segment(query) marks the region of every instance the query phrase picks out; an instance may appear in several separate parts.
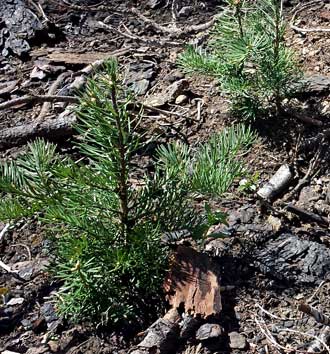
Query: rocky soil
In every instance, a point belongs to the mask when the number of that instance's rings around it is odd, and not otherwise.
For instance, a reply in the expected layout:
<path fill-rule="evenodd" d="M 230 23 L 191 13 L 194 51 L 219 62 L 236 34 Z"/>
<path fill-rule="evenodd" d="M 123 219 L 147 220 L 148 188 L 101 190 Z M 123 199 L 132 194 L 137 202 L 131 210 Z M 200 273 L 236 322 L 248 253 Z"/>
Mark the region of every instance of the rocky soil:
<path fill-rule="evenodd" d="M 329 172 L 330 102 L 330 1 L 307 2 L 288 0 L 284 3 L 285 12 L 293 27 L 288 28 L 287 41 L 297 52 L 298 59 L 304 71 L 307 84 L 300 95 L 291 100 L 286 116 L 255 122 L 253 126 L 261 137 L 245 158 L 250 173 L 260 175 L 253 182 L 256 191 L 283 165 L 288 164 L 293 172 L 293 178 L 272 204 L 262 203 L 254 192 L 237 192 L 237 186 L 214 204 L 229 214 L 229 226 L 222 230 L 229 235 L 224 239 L 208 239 L 204 251 L 211 258 L 220 274 L 222 310 L 219 317 L 200 320 L 183 315 L 180 319 L 158 319 L 167 323 L 175 323 L 165 334 L 168 345 L 147 352 L 194 354 L 241 352 L 264 353 L 295 353 L 325 350 L 319 342 L 329 340 L 328 327 L 297 308 L 299 303 L 307 304 L 330 317 L 330 176 Z M 59 143 L 64 152 L 70 152 L 71 125 L 63 124 L 68 101 L 42 102 L 42 95 L 69 96 L 86 76 L 90 64 L 115 54 L 127 72 L 126 79 L 140 100 L 156 109 L 147 112 L 143 123 L 163 141 L 178 139 L 193 144 L 206 140 L 209 135 L 234 122 L 228 110 L 226 99 L 217 88 L 216 82 L 208 78 L 185 76 L 176 65 L 176 57 L 188 43 L 203 43 L 208 33 L 191 26 L 207 24 L 223 5 L 220 0 L 191 1 L 177 0 L 176 33 L 170 32 L 172 21 L 171 1 L 153 0 L 146 1 L 52 0 L 3 0 L 0 4 L 0 159 L 9 159 L 25 150 L 27 141 L 40 135 Z M 146 353 L 139 343 L 151 332 L 155 338 L 163 327 L 158 322 L 147 332 L 126 329 L 114 331 L 108 328 L 92 328 L 86 324 L 73 325 L 57 316 L 52 297 L 58 286 L 46 269 L 52 258 L 50 242 L 44 237 L 45 231 L 35 220 L 24 220 L 14 225 L 0 224 L 0 354 L 25 353 Z M 7 108 L 1 106 L 10 100 L 38 96 L 34 101 L 22 100 Z"/>

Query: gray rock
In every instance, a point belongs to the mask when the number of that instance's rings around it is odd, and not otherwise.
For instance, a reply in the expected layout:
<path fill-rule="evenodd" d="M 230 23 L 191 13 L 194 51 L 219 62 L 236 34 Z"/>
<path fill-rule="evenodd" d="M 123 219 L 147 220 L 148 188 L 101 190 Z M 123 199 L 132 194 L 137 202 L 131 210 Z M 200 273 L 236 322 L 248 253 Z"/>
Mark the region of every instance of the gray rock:
<path fill-rule="evenodd" d="M 40 311 L 41 309 L 41 313 L 45 319 L 47 323 L 47 324 L 58 319 L 58 317 L 55 311 L 55 309 L 52 303 L 46 303 L 42 305 Z"/>
<path fill-rule="evenodd" d="M 153 348 L 157 349 L 160 354 L 166 354 L 172 353 L 176 345 L 179 335 L 179 326 L 171 321 L 162 318 L 158 320 L 148 328 L 146 337 L 144 338 L 142 342 L 138 344 L 138 349 L 137 353 L 141 352 L 140 349 L 144 350 Z"/>
<path fill-rule="evenodd" d="M 134 92 L 138 95 L 144 95 L 147 91 L 150 85 L 150 82 L 154 77 L 156 73 L 155 68 L 153 63 L 138 62 L 140 63 L 134 63 L 130 64 L 128 73 L 126 79 L 126 84 L 131 87 Z"/>
<path fill-rule="evenodd" d="M 314 202 L 320 199 L 320 195 L 314 188 L 310 186 L 305 186 L 301 191 L 299 197 L 298 204 L 306 208 L 306 206 L 308 206 Z"/>
<path fill-rule="evenodd" d="M 199 328 L 196 334 L 196 339 L 202 341 L 218 338 L 223 334 L 223 330 L 221 326 L 218 324 L 214 324 L 206 323 Z"/>
<path fill-rule="evenodd" d="M 138 81 L 137 81 L 133 83 L 131 87 L 134 92 L 138 95 L 142 95 L 146 94 L 146 93 L 148 89 L 150 84 L 149 80 L 145 79 L 143 79 Z"/>
<path fill-rule="evenodd" d="M 31 321 L 27 319 L 23 319 L 21 322 L 21 325 L 25 328 L 23 329 L 28 330 L 32 329 L 32 325 Z"/>
<path fill-rule="evenodd" d="M 247 348 L 248 344 L 248 343 L 245 337 L 237 332 L 232 332 L 228 334 L 230 339 L 229 345 L 231 349 L 235 349 L 244 350 Z"/>
<path fill-rule="evenodd" d="M 180 95 L 185 91 L 188 89 L 189 85 L 188 81 L 184 79 L 175 82 L 170 85 L 164 90 L 160 93 L 153 95 L 149 96 L 145 101 L 144 104 L 154 107 L 160 107 L 167 103 L 173 102 Z"/>

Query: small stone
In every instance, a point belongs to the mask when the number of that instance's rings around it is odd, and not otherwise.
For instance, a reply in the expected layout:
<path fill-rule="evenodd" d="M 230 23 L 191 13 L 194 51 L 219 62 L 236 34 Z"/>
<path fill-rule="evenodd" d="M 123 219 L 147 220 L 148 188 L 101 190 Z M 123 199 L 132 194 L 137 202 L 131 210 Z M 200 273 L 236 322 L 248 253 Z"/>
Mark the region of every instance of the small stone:
<path fill-rule="evenodd" d="M 191 15 L 193 10 L 193 7 L 191 6 L 185 6 L 183 7 L 182 7 L 178 13 L 179 17 L 187 17 Z"/>
<path fill-rule="evenodd" d="M 304 81 L 305 85 L 305 91 L 309 93 L 319 93 L 327 91 L 329 91 L 330 87 L 330 76 L 314 75 L 312 76 L 306 77 Z"/>
<path fill-rule="evenodd" d="M 217 324 L 214 324 L 206 323 L 199 328 L 196 334 L 196 339 L 203 341 L 210 339 L 218 338 L 219 337 L 223 334 L 223 330 L 221 326 Z"/>
<path fill-rule="evenodd" d="M 23 329 L 28 330 L 32 329 L 32 325 L 31 321 L 27 319 L 23 319 L 21 322 L 21 325 L 25 328 Z"/>
<path fill-rule="evenodd" d="M 230 333 L 229 334 L 230 340 L 229 345 L 231 349 L 236 349 L 243 350 L 247 348 L 248 343 L 245 337 L 237 332 L 232 332 Z"/>
<path fill-rule="evenodd" d="M 13 306 L 22 304 L 24 302 L 24 298 L 14 298 L 10 299 L 7 303 L 8 306 Z"/>
<path fill-rule="evenodd" d="M 30 75 L 31 80 L 32 79 L 36 79 L 40 80 L 44 79 L 47 75 L 44 71 L 39 69 L 38 67 L 34 67 Z"/>
<path fill-rule="evenodd" d="M 165 78 L 165 80 L 170 82 L 174 82 L 178 80 L 180 80 L 184 78 L 184 74 L 180 71 L 176 69 L 177 70 L 174 70 L 168 74 Z"/>
<path fill-rule="evenodd" d="M 187 102 L 188 98 L 186 95 L 180 94 L 182 95 L 180 95 L 175 99 L 175 103 L 179 105 L 184 103 Z"/>
<path fill-rule="evenodd" d="M 49 303 L 45 303 L 41 308 L 41 312 L 47 323 L 49 323 L 58 319 L 58 317 L 55 311 L 53 304 Z"/>
<path fill-rule="evenodd" d="M 144 95 L 147 91 L 149 87 L 150 81 L 146 79 L 141 79 L 143 80 L 136 81 L 132 86 L 133 91 L 138 95 Z"/>

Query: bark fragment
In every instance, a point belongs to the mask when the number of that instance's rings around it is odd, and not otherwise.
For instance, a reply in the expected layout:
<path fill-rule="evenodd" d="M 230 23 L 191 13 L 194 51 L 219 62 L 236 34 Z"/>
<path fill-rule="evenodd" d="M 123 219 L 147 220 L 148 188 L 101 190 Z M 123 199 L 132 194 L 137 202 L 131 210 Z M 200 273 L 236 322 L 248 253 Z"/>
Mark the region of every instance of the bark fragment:
<path fill-rule="evenodd" d="M 220 291 L 220 278 L 215 265 L 209 256 L 198 252 L 190 247 L 180 245 L 173 256 L 173 260 L 170 271 L 165 281 L 164 287 L 167 292 L 167 296 L 170 304 L 175 308 L 184 307 L 185 312 L 196 316 L 199 315 L 204 318 L 214 315 L 218 315 L 222 309 Z"/>

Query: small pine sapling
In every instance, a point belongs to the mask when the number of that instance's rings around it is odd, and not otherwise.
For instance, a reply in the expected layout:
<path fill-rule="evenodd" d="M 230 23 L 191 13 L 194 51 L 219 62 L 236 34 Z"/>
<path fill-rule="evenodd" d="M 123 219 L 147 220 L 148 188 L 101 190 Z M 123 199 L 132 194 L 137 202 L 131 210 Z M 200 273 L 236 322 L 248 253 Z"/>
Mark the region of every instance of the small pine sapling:
<path fill-rule="evenodd" d="M 55 145 L 39 139 L 29 144 L 28 153 L 11 162 L 0 165 L 0 191 L 5 194 L 0 203 L 0 220 L 13 220 L 35 214 L 51 229 L 56 250 L 56 259 L 51 270 L 63 285 L 57 295 L 57 306 L 61 314 L 74 321 L 85 320 L 115 323 L 119 321 L 140 319 L 150 320 L 149 316 L 155 315 L 155 306 L 161 305 L 162 293 L 162 284 L 167 267 L 167 247 L 160 243 L 161 233 L 184 228 L 192 231 L 199 219 L 192 208 L 185 186 L 173 173 L 164 173 L 159 169 L 150 177 L 142 178 L 140 187 L 135 186 L 132 179 L 133 161 L 146 142 L 140 124 L 142 112 L 134 107 L 134 100 L 121 81 L 116 62 L 111 59 L 100 73 L 96 73 L 93 79 L 89 80 L 81 97 L 79 107 L 76 111 L 79 123 L 75 127 L 80 134 L 77 146 L 81 156 L 80 161 L 58 154 Z"/>
<path fill-rule="evenodd" d="M 290 97 L 293 91 L 297 89 L 301 73 L 295 61 L 294 54 L 285 44 L 285 23 L 282 12 L 282 1 L 278 0 L 227 0 L 227 6 L 222 15 L 214 27 L 211 37 L 205 49 L 190 47 L 179 57 L 178 63 L 187 72 L 196 72 L 214 76 L 219 80 L 221 90 L 229 96 L 233 112 L 242 118 L 254 119 L 266 112 L 273 112 L 279 114 L 283 99 Z"/>

